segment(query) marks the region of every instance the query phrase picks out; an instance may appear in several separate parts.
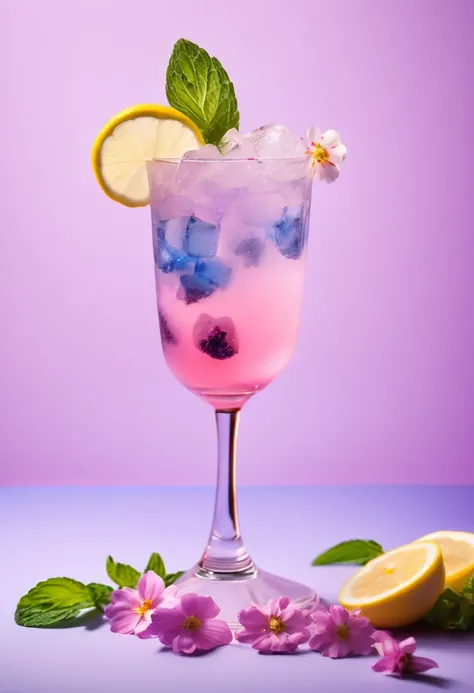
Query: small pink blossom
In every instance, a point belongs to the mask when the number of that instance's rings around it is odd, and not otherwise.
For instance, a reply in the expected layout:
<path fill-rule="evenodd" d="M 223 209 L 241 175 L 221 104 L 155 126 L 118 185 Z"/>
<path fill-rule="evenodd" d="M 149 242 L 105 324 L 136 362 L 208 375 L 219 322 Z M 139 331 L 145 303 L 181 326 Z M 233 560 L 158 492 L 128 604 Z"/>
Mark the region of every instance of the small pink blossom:
<path fill-rule="evenodd" d="M 433 660 L 423 657 L 413 656 L 416 649 L 416 642 L 413 637 L 407 638 L 399 643 L 387 633 L 383 631 L 377 631 L 372 635 L 375 642 L 373 646 L 381 657 L 377 662 L 372 665 L 372 669 L 376 672 L 401 676 L 421 673 L 433 668 L 437 668 L 438 664 Z"/>
<path fill-rule="evenodd" d="M 211 597 L 189 593 L 182 596 L 178 604 L 171 608 L 157 608 L 151 618 L 152 622 L 149 631 L 151 635 L 158 637 L 161 643 L 166 646 L 171 646 L 175 653 L 196 654 L 224 645 L 229 645 L 233 638 L 231 630 L 225 621 L 215 618 L 221 611 Z"/>
<path fill-rule="evenodd" d="M 342 142 L 339 134 L 334 130 L 327 130 L 323 134 L 319 128 L 313 127 L 307 131 L 305 142 L 307 148 L 305 154 L 310 154 L 313 158 L 313 164 L 315 173 L 320 179 L 329 183 L 334 181 L 338 178 L 340 170 L 340 165 L 344 160 L 347 154 L 347 149 Z"/>
<path fill-rule="evenodd" d="M 308 628 L 311 621 L 309 609 L 300 609 L 294 606 L 289 606 L 290 600 L 284 596 L 279 598 L 270 600 L 263 608 L 253 604 L 249 608 L 238 613 L 238 620 L 244 628 L 236 631 L 236 638 L 239 642 L 252 644 L 253 648 L 263 652 L 294 652 L 300 644 L 307 642 L 310 636 Z"/>
<path fill-rule="evenodd" d="M 111 602 L 105 607 L 104 614 L 111 621 L 110 626 L 111 631 L 115 633 L 137 635 L 142 638 L 147 637 L 146 632 L 151 621 L 151 615 L 159 605 L 172 604 L 176 599 L 177 586 L 172 585 L 166 589 L 162 579 L 153 571 L 148 571 L 141 576 L 137 585 L 137 589 L 129 588 L 123 588 L 113 591 L 111 595 Z"/>
<path fill-rule="evenodd" d="M 341 658 L 350 655 L 365 655 L 370 653 L 373 645 L 371 637 L 374 630 L 367 619 L 359 616 L 359 611 L 349 612 L 341 606 L 333 605 L 326 609 L 320 609 L 311 614 L 311 618 L 314 624 L 309 644 L 310 648 L 321 653 L 324 657 Z"/>

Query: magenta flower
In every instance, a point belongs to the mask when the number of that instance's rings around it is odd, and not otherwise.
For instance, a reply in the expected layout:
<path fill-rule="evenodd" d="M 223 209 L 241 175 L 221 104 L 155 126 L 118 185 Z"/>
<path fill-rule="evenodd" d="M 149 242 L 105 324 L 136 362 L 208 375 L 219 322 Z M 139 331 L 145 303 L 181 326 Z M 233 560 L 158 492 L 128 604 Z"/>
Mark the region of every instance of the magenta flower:
<path fill-rule="evenodd" d="M 416 649 L 416 640 L 412 637 L 408 638 L 399 643 L 395 640 L 387 633 L 383 631 L 377 631 L 373 634 L 373 638 L 376 642 L 373 646 L 382 658 L 372 665 L 372 669 L 377 672 L 402 676 L 409 674 L 416 674 L 421 673 L 433 668 L 437 668 L 438 664 L 433 660 L 423 657 L 413 656 Z"/>
<path fill-rule="evenodd" d="M 244 628 L 236 632 L 236 638 L 239 642 L 252 644 L 253 648 L 263 652 L 294 652 L 300 644 L 307 642 L 311 636 L 308 627 L 311 621 L 309 610 L 303 610 L 293 606 L 289 606 L 290 600 L 286 597 L 271 600 L 263 607 L 252 604 L 249 608 L 238 613 L 238 620 Z"/>
<path fill-rule="evenodd" d="M 148 571 L 139 578 L 137 589 L 129 588 L 123 588 L 113 591 L 111 595 L 111 601 L 105 608 L 104 612 L 106 617 L 111 620 L 110 626 L 111 632 L 124 634 L 137 635 L 142 638 L 147 636 L 146 631 L 151 621 L 151 616 L 158 605 L 165 604 L 172 605 L 176 600 L 177 587 L 172 585 L 166 589 L 162 579 L 153 571 Z"/>
<path fill-rule="evenodd" d="M 182 596 L 178 604 L 171 608 L 158 608 L 152 615 L 149 631 L 152 636 L 157 636 L 163 645 L 172 646 L 174 653 L 193 654 L 198 654 L 204 651 L 213 649 L 219 646 L 230 644 L 233 637 L 230 629 L 226 622 L 215 618 L 221 611 L 211 597 L 188 593 Z"/>
<path fill-rule="evenodd" d="M 350 612 L 338 605 L 331 605 L 328 610 L 321 609 L 312 613 L 310 616 L 314 624 L 308 646 L 313 650 L 320 652 L 324 657 L 341 658 L 350 655 L 365 655 L 370 653 L 373 645 L 372 636 L 374 630 L 367 619 L 359 616 L 359 611 Z"/>

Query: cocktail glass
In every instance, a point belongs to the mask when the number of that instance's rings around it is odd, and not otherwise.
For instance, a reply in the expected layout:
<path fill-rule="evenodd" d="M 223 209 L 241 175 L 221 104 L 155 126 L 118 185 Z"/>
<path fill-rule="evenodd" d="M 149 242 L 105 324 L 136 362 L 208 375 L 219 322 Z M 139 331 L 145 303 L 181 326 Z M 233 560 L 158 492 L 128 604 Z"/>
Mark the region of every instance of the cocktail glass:
<path fill-rule="evenodd" d="M 309 607 L 315 602 L 315 593 L 311 588 L 266 572 L 255 565 L 242 540 L 238 519 L 236 489 L 236 442 L 240 411 L 248 399 L 271 383 L 289 363 L 297 339 L 302 301 L 312 184 L 312 164 L 309 156 L 279 159 L 162 159 L 148 162 L 157 301 L 162 344 L 167 364 L 179 381 L 210 404 L 215 410 L 218 440 L 218 469 L 214 513 L 209 540 L 200 560 L 177 581 L 180 594 L 191 592 L 212 596 L 221 609 L 221 617 L 232 627 L 237 627 L 237 612 L 253 603 L 263 605 L 271 598 L 285 596 L 300 607 Z"/>

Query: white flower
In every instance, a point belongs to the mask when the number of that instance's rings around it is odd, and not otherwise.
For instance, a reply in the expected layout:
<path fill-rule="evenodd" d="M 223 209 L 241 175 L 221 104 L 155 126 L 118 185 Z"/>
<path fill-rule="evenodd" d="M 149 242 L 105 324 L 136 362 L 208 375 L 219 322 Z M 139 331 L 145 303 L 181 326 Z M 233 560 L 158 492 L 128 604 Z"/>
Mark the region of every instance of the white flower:
<path fill-rule="evenodd" d="M 339 166 L 345 158 L 348 150 L 342 142 L 339 134 L 334 130 L 328 130 L 323 133 L 319 128 L 312 127 L 307 131 L 306 138 L 306 153 L 312 155 L 315 174 L 321 179 L 329 183 L 334 181 L 338 178 L 340 170 Z"/>

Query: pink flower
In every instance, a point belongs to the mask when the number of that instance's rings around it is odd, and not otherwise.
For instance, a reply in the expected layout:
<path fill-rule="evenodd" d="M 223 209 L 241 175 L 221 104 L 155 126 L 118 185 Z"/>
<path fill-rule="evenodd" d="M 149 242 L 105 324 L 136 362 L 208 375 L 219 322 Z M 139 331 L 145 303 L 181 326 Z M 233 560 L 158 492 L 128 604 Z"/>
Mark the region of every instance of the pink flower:
<path fill-rule="evenodd" d="M 408 674 L 414 674 L 421 673 L 433 668 L 437 668 L 438 664 L 434 661 L 430 659 L 413 655 L 416 649 L 416 640 L 412 637 L 408 638 L 399 643 L 395 640 L 387 633 L 383 631 L 377 631 L 373 634 L 373 638 L 376 642 L 373 646 L 382 658 L 372 665 L 372 669 L 377 672 L 402 676 Z"/>
<path fill-rule="evenodd" d="M 263 607 L 252 604 L 249 608 L 238 613 L 238 620 L 244 628 L 236 632 L 236 639 L 242 643 L 251 643 L 253 648 L 263 652 L 294 652 L 300 644 L 307 642 L 310 636 L 308 628 L 311 621 L 308 609 L 303 610 L 293 606 L 289 606 L 290 600 L 284 596 L 279 598 L 271 600 Z"/>
<path fill-rule="evenodd" d="M 350 655 L 365 655 L 370 653 L 373 645 L 371 637 L 374 631 L 367 619 L 359 616 L 359 611 L 349 612 L 339 605 L 333 605 L 327 610 L 319 610 L 310 615 L 314 623 L 313 634 L 309 642 L 309 648 L 322 653 L 324 657 L 339 658 Z"/>
<path fill-rule="evenodd" d="M 211 597 L 188 593 L 182 596 L 178 604 L 171 608 L 158 608 L 151 617 L 152 623 L 149 630 L 151 634 L 159 638 L 163 645 L 172 646 L 174 653 L 195 654 L 221 646 L 230 644 L 233 637 L 230 629 L 226 622 L 215 618 L 221 611 Z"/>
<path fill-rule="evenodd" d="M 321 179 L 329 183 L 334 181 L 338 178 L 340 170 L 340 165 L 344 160 L 348 150 L 342 142 L 339 134 L 334 130 L 328 130 L 322 133 L 319 128 L 313 127 L 307 131 L 305 143 L 307 148 L 306 153 L 312 155 L 315 174 Z"/>
<path fill-rule="evenodd" d="M 111 601 L 106 607 L 104 611 L 106 617 L 111 620 L 110 626 L 111 632 L 124 634 L 137 635 L 142 638 L 147 636 L 146 631 L 151 621 L 151 615 L 159 604 L 172 604 L 178 588 L 173 585 L 166 589 L 162 579 L 153 571 L 148 571 L 139 578 L 137 589 L 129 588 L 123 588 L 113 591 L 111 595 Z"/>

